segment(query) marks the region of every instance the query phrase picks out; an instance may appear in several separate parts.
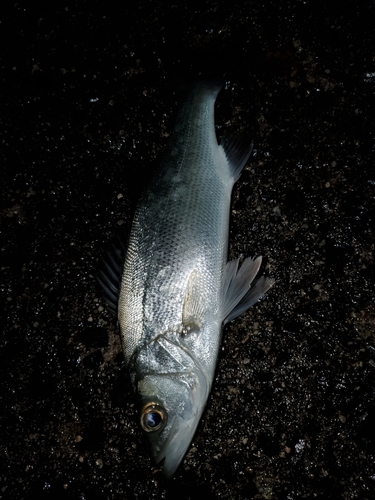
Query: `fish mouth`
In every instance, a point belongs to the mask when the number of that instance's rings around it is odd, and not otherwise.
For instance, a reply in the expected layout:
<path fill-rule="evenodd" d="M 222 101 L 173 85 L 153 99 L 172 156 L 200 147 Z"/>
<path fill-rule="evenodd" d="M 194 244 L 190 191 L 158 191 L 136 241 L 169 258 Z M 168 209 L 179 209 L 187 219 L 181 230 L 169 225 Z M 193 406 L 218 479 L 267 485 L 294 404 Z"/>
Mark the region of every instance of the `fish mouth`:
<path fill-rule="evenodd" d="M 171 357 L 171 352 L 184 370 L 179 372 L 151 373 L 141 379 L 138 385 L 141 405 L 143 409 L 151 400 L 153 404 L 159 403 L 166 411 L 165 425 L 153 432 L 147 432 L 147 437 L 151 445 L 151 453 L 155 464 L 165 479 L 171 478 L 182 461 L 188 449 L 193 438 L 206 404 L 210 388 L 210 382 L 201 364 L 194 354 L 189 351 L 184 345 L 178 345 L 167 339 L 159 339 L 159 343 L 168 342 L 169 350 L 162 346 Z"/>
<path fill-rule="evenodd" d="M 161 465 L 161 472 L 165 479 L 170 479 L 178 468 L 184 457 L 194 436 L 197 427 L 204 408 L 198 412 L 188 421 L 179 416 L 176 416 L 173 423 L 168 440 L 155 458 L 156 463 L 159 468 Z"/>
<path fill-rule="evenodd" d="M 175 415 L 172 426 L 169 431 L 169 436 L 166 442 L 155 458 L 158 465 L 164 460 L 161 471 L 165 479 L 170 479 L 173 475 L 182 461 L 192 441 L 204 410 L 210 389 L 210 383 L 201 364 L 195 356 L 190 352 L 186 351 L 194 362 L 195 368 L 194 373 L 196 381 L 194 389 L 190 391 L 191 398 L 190 401 L 186 400 L 183 413 Z"/>

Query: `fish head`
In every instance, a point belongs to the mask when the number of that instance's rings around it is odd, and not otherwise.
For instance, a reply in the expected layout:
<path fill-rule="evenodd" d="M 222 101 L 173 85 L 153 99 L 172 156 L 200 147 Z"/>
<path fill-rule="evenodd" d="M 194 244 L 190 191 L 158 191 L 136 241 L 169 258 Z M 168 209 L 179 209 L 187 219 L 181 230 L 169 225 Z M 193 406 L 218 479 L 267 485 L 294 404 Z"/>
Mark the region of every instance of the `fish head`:
<path fill-rule="evenodd" d="M 172 477 L 185 455 L 193 438 L 205 405 L 209 391 L 209 387 L 206 376 L 200 367 L 193 362 L 191 356 L 188 364 L 181 365 L 181 360 L 188 355 L 184 352 L 179 359 L 169 360 L 167 355 L 163 360 L 164 364 L 159 365 L 159 372 L 149 372 L 137 381 L 137 389 L 140 424 L 149 442 L 154 463 L 158 465 L 163 461 L 161 472 L 166 479 Z M 179 364 L 179 370 L 175 363 Z"/>

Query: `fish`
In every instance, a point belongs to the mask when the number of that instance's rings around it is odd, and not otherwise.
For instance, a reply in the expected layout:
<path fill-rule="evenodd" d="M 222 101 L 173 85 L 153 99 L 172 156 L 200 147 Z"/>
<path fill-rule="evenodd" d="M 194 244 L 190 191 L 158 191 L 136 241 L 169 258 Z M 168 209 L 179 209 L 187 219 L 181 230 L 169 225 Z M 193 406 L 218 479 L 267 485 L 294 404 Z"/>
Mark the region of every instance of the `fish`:
<path fill-rule="evenodd" d="M 262 276 L 257 277 L 263 257 L 248 257 L 240 264 L 240 258 L 228 261 L 229 221 L 232 190 L 252 152 L 253 144 L 247 137 L 224 134 L 219 144 L 216 136 L 214 114 L 216 99 L 222 85 L 214 81 L 201 81 L 194 85 L 180 109 L 167 153 L 152 182 L 142 196 L 135 211 L 128 241 L 118 240 L 102 260 L 98 276 L 106 301 L 117 314 L 124 354 L 136 396 L 140 425 L 149 442 L 152 456 L 165 478 L 171 478 L 181 463 L 191 443 L 203 412 L 213 383 L 224 325 L 244 312 L 261 298 L 273 284 L 273 279 Z"/>

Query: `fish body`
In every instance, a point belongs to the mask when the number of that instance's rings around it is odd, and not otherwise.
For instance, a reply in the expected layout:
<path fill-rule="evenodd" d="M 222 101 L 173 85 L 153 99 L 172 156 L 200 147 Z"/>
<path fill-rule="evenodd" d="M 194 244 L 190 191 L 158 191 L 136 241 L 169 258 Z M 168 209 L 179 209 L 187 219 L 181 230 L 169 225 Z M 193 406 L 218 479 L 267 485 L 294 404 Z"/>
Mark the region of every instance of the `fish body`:
<path fill-rule="evenodd" d="M 140 411 L 140 423 L 150 442 L 152 454 L 156 463 L 163 461 L 162 470 L 166 477 L 171 477 L 182 460 L 193 437 L 212 386 L 218 355 L 223 325 L 246 310 L 271 286 L 272 282 L 262 277 L 249 288 L 260 267 L 261 258 L 246 259 L 238 271 L 238 260 L 227 263 L 230 206 L 232 189 L 251 152 L 252 145 L 242 139 L 224 138 L 220 145 L 217 141 L 214 120 L 214 104 L 221 86 L 204 82 L 195 86 L 180 111 L 167 155 L 154 180 L 141 198 L 134 216 L 119 289 L 118 316 L 125 358 L 128 364 Z"/>

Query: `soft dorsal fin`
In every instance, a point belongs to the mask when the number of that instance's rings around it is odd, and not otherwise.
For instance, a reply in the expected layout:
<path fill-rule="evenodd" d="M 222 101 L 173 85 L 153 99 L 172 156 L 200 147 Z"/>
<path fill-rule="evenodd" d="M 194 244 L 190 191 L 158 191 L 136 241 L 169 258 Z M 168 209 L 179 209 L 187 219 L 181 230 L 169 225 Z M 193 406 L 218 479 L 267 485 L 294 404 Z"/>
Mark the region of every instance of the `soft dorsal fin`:
<path fill-rule="evenodd" d="M 222 309 L 223 313 L 223 323 L 225 324 L 232 320 L 244 312 L 260 299 L 260 297 L 273 285 L 274 281 L 263 276 L 257 279 L 253 286 L 251 285 L 259 270 L 262 260 L 262 257 L 254 258 L 246 258 L 238 272 L 239 258 L 228 262 L 224 270 L 222 294 L 223 305 Z"/>
<path fill-rule="evenodd" d="M 188 331 L 198 329 L 200 328 L 203 322 L 207 305 L 207 298 L 204 293 L 205 287 L 203 275 L 198 270 L 194 269 L 189 276 L 185 292 L 182 314 L 182 320 L 183 328 Z"/>
<path fill-rule="evenodd" d="M 119 232 L 109 243 L 98 262 L 97 268 L 95 274 L 97 280 L 101 286 L 103 294 L 103 297 L 109 308 L 115 315 L 117 313 L 118 301 L 123 270 L 126 253 L 128 245 L 129 232 L 128 228 Z"/>
<path fill-rule="evenodd" d="M 251 154 L 253 147 L 253 142 L 245 135 L 239 135 L 235 136 L 228 134 L 224 134 L 220 144 L 223 148 L 229 164 L 231 169 L 231 172 L 235 181 L 237 181 L 243 169 Z"/>

